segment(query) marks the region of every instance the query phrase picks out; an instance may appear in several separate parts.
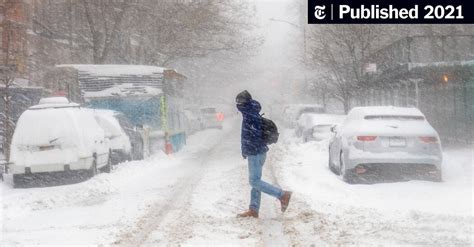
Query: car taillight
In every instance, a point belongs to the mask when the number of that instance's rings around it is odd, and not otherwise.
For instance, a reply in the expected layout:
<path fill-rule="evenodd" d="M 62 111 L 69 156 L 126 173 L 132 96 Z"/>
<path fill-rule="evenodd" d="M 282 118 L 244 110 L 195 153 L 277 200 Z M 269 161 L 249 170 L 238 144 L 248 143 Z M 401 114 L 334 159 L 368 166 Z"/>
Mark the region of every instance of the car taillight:
<path fill-rule="evenodd" d="M 419 137 L 420 140 L 425 143 L 437 143 L 438 141 L 437 137 L 431 136 L 423 136 Z"/>
<path fill-rule="evenodd" d="M 357 140 L 360 141 L 373 141 L 378 137 L 376 136 L 357 136 Z"/>
<path fill-rule="evenodd" d="M 220 112 L 216 114 L 216 118 L 218 122 L 219 121 L 220 122 L 224 120 L 224 114 Z"/>

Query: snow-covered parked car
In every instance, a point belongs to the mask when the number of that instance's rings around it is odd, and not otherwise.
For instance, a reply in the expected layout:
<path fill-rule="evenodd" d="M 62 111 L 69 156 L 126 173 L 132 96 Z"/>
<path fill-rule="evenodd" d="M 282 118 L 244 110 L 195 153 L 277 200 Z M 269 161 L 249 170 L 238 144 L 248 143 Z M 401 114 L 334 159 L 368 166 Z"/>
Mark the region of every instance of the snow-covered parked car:
<path fill-rule="evenodd" d="M 112 110 L 104 110 L 94 109 L 93 111 L 97 121 L 104 131 L 107 138 L 108 138 L 111 151 L 111 156 L 112 164 L 117 164 L 129 160 L 139 160 L 143 159 L 143 141 L 140 133 L 123 114 Z"/>
<path fill-rule="evenodd" d="M 385 176 L 394 176 L 404 179 L 424 179 L 436 181 L 442 181 L 442 149 L 438 133 L 427 121 L 421 111 L 415 108 L 389 107 L 357 107 L 352 109 L 343 123 L 332 128 L 335 134 L 329 144 L 329 168 L 335 173 L 339 174 L 344 181 L 351 183 L 374 177 Z"/>
<path fill-rule="evenodd" d="M 224 117 L 223 113 L 217 111 L 215 107 L 203 107 L 199 109 L 200 113 L 200 118 L 199 116 L 200 121 L 201 129 L 214 128 L 222 129 L 222 122 Z"/>
<path fill-rule="evenodd" d="M 282 122 L 286 127 L 290 128 L 294 128 L 296 125 L 297 120 L 299 119 L 302 114 L 308 113 L 317 114 L 321 114 L 325 113 L 325 110 L 323 106 L 315 104 L 292 104 L 285 106 L 285 107 L 283 111 Z"/>
<path fill-rule="evenodd" d="M 297 122 L 296 135 L 302 138 L 303 142 L 314 141 L 318 141 L 329 140 L 332 136 L 331 127 L 337 124 L 342 123 L 346 116 L 345 115 L 329 114 L 323 114 L 305 113 L 300 116 Z"/>
<path fill-rule="evenodd" d="M 100 169 L 106 172 L 110 172 L 111 168 L 109 145 L 103 130 L 98 124 L 90 110 L 83 108 L 78 104 L 69 102 L 66 98 L 61 97 L 43 98 L 39 104 L 31 107 L 21 114 L 16 126 L 12 140 L 9 171 L 13 176 L 14 187 L 20 187 L 26 182 L 33 181 L 42 175 L 57 175 L 62 178 L 67 174 L 76 174 L 88 176 L 94 176 Z"/>

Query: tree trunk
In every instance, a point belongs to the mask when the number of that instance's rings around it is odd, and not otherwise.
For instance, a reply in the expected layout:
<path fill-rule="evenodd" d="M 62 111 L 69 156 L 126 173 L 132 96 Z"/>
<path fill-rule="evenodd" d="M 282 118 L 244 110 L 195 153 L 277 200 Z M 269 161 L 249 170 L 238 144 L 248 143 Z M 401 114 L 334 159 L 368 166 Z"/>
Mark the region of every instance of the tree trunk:
<path fill-rule="evenodd" d="M 4 151 L 6 159 L 8 162 L 10 160 L 10 156 L 11 144 L 12 136 L 10 116 L 11 110 L 11 104 L 10 97 L 8 91 L 8 87 L 6 88 L 5 99 L 5 120 L 4 129 Z"/>
<path fill-rule="evenodd" d="M 350 100 L 351 99 L 347 98 L 343 100 L 344 111 L 346 115 L 349 111 L 350 109 Z"/>

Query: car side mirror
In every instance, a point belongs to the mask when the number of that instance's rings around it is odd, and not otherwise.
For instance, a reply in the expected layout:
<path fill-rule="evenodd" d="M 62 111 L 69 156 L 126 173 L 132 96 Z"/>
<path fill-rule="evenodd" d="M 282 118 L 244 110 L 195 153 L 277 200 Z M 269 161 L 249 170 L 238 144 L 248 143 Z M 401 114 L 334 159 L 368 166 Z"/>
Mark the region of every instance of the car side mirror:
<path fill-rule="evenodd" d="M 331 126 L 330 130 L 332 133 L 336 133 L 337 131 L 337 125 L 332 125 L 334 126 Z"/>

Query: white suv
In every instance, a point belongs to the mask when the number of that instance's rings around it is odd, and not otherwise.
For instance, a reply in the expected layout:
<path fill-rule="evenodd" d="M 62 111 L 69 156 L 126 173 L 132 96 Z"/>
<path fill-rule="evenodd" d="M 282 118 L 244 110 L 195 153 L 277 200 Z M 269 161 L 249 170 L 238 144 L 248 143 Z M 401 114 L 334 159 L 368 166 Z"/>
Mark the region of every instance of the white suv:
<path fill-rule="evenodd" d="M 36 180 L 41 175 L 60 174 L 61 179 L 66 174 L 77 172 L 93 177 L 100 169 L 109 173 L 111 169 L 109 145 L 103 129 L 97 123 L 92 112 L 75 103 L 70 103 L 66 98 L 58 97 L 42 99 L 38 105 L 31 107 L 21 115 L 16 126 L 12 140 L 9 171 L 13 174 L 14 187 L 19 187 L 26 181 Z"/>

